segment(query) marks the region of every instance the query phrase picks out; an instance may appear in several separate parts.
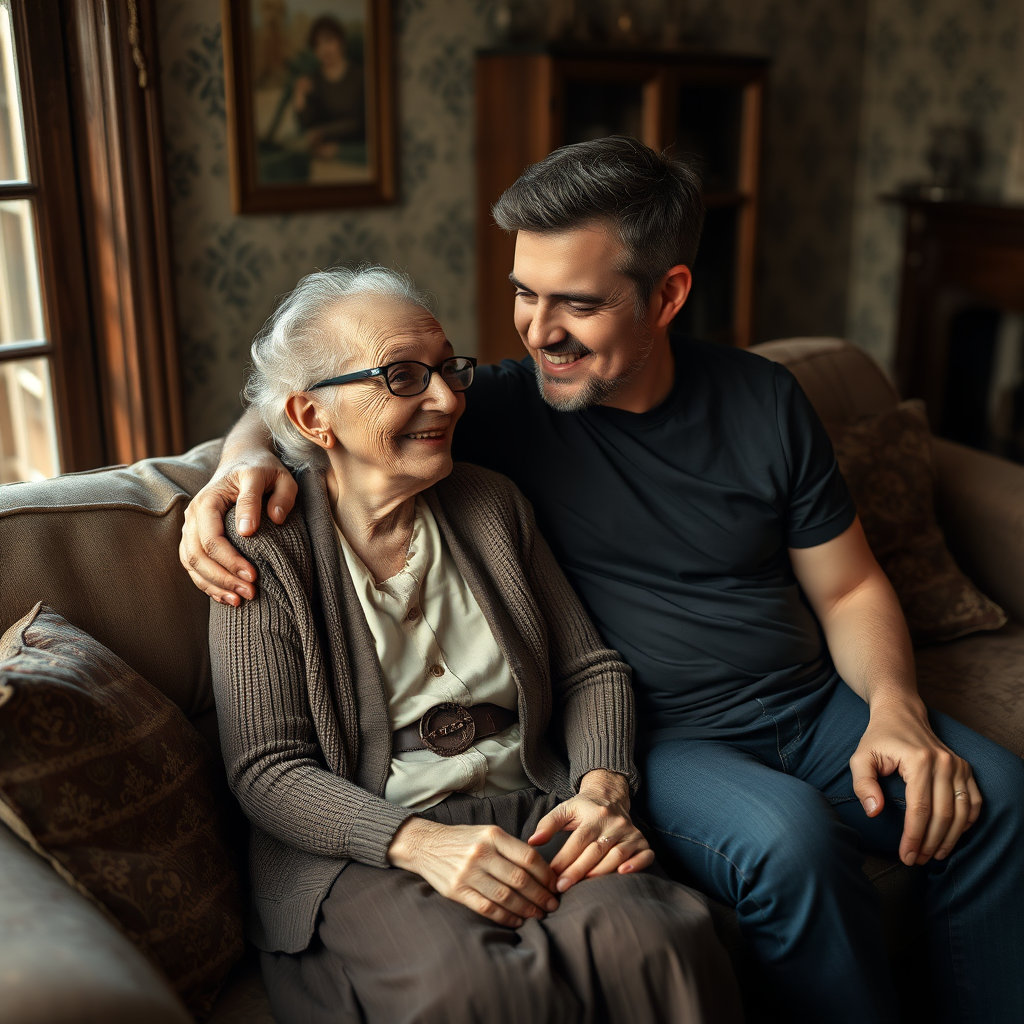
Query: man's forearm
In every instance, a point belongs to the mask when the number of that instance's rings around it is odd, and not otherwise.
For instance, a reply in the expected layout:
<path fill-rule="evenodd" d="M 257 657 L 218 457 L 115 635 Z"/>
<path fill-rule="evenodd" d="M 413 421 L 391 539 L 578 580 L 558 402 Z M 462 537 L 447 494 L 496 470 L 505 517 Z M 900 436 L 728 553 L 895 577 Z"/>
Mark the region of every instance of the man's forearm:
<path fill-rule="evenodd" d="M 909 710 L 924 715 L 924 706 L 917 690 L 913 649 L 899 601 L 888 579 L 880 570 L 821 616 L 822 627 L 837 670 L 846 683 L 868 703 L 872 710 Z"/>
<path fill-rule="evenodd" d="M 244 461 L 254 453 L 263 454 L 271 449 L 271 437 L 262 419 L 254 409 L 248 408 L 226 436 L 219 465 L 223 466 L 236 461 Z"/>

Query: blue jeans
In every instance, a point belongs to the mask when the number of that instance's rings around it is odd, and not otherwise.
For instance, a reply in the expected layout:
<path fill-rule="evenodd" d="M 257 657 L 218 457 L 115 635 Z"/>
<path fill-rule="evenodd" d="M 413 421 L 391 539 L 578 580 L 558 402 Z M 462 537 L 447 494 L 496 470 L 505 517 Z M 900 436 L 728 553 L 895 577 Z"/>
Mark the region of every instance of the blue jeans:
<path fill-rule="evenodd" d="M 897 857 L 905 810 L 904 785 L 898 774 L 880 780 L 886 803 L 881 815 L 869 820 L 853 792 L 849 761 L 868 723 L 867 705 L 835 676 L 823 689 L 797 699 L 783 697 L 753 701 L 744 725 L 689 738 L 664 740 L 639 753 L 645 786 L 638 809 L 653 828 L 671 872 L 733 907 L 771 1001 L 784 1008 L 786 1021 L 865 1024 L 897 1020 L 896 998 L 882 938 L 878 896 L 861 869 L 865 852 Z M 914 868 L 925 876 L 925 908 L 935 1021 L 1021 1024 L 1024 1014 L 1024 761 L 941 713 L 929 713 L 937 737 L 970 763 L 984 800 L 981 815 L 945 859 Z"/>

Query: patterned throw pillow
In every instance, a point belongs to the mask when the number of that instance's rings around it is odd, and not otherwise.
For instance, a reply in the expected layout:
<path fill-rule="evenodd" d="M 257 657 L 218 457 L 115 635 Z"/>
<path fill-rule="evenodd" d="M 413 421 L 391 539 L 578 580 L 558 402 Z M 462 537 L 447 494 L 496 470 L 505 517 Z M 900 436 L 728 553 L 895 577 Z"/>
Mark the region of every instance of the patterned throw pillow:
<path fill-rule="evenodd" d="M 213 762 L 208 747 L 176 706 L 102 645 L 45 606 L 38 605 L 0 638 L 0 820 L 47 860 L 62 877 L 98 906 L 162 969 L 194 1015 L 207 1013 L 228 970 L 238 959 L 243 949 L 239 879 L 225 838 L 212 782 Z"/>
<path fill-rule="evenodd" d="M 914 642 L 920 644 L 949 640 L 980 630 L 998 629 L 1008 621 L 1002 609 L 979 591 L 961 571 L 948 550 L 934 512 L 934 469 L 931 452 L 931 438 L 923 403 L 909 400 L 891 411 L 856 422 L 835 439 L 835 455 L 855 503 L 872 550 L 897 592 Z"/>

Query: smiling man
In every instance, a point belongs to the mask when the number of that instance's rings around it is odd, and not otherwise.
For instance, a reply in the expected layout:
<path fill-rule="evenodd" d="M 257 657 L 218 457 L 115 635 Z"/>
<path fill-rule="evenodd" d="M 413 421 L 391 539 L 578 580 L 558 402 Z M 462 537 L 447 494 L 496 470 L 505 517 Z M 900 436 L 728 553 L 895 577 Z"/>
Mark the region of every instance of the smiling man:
<path fill-rule="evenodd" d="M 774 363 L 737 349 L 670 337 L 669 327 L 687 298 L 703 215 L 698 178 L 687 168 L 629 139 L 613 138 L 563 148 L 527 170 L 493 208 L 498 225 L 518 234 L 512 274 L 516 326 L 531 359 L 482 368 L 455 441 L 455 456 L 508 474 L 534 503 L 540 527 L 606 641 L 632 666 L 638 714 L 638 760 L 645 779 L 644 808 L 670 869 L 735 908 L 762 981 L 756 987 L 789 1021 L 895 1022 L 898 1010 L 882 940 L 876 894 L 861 870 L 864 850 L 898 856 L 924 877 L 935 1020 L 991 1022 L 1024 1020 L 1024 991 L 1016 979 L 1024 949 L 1024 859 L 1018 855 L 1024 812 L 1024 766 L 1018 758 L 946 717 L 927 711 L 916 691 L 912 649 L 897 598 L 869 550 L 824 430 L 791 373 Z M 222 467 L 188 513 L 181 555 L 198 586 L 232 604 L 255 593 L 253 570 L 222 538 L 221 512 L 237 498 L 239 522 L 254 528 L 267 490 L 271 517 L 280 521 L 291 506 L 294 485 L 245 419 L 229 438 Z M 563 886 L 581 880 L 588 866 L 578 861 L 562 872 Z"/>

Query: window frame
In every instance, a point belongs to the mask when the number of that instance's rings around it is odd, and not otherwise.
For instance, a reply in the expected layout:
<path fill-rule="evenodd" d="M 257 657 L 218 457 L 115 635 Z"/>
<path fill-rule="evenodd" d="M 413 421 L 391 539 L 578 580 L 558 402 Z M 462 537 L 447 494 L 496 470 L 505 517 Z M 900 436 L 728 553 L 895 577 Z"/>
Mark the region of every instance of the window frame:
<path fill-rule="evenodd" d="M 183 452 L 185 433 L 166 192 L 154 0 L 126 4 L 115 0 L 10 0 L 28 159 L 28 184 L 0 185 L 0 200 L 29 198 L 33 206 L 46 340 L 0 347 L 0 361 L 43 356 L 49 360 L 61 473 Z"/>
<path fill-rule="evenodd" d="M 0 345 L 0 362 L 44 357 L 50 369 L 60 472 L 99 466 L 106 460 L 88 289 L 71 126 L 69 95 L 62 46 L 53 47 L 53 40 L 62 36 L 56 0 L 32 0 L 32 17 L 26 17 L 26 0 L 10 0 L 26 150 L 28 183 L 0 184 L 0 201 L 27 199 L 32 205 L 37 266 L 40 282 L 44 339 Z M 39 110 L 47 110 L 46 126 L 40 124 Z"/>

